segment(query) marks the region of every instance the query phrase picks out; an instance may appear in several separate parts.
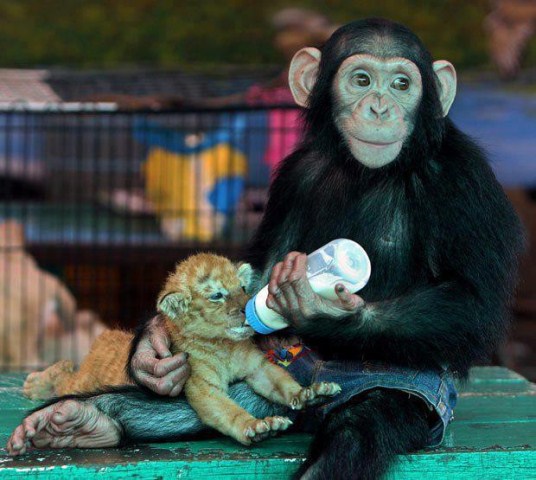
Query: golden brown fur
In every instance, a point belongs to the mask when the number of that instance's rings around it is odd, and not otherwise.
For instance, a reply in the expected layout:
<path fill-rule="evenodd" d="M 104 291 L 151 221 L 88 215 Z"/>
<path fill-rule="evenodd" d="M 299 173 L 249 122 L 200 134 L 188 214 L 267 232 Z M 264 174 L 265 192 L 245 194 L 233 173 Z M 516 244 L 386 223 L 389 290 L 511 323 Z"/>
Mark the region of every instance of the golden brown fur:
<path fill-rule="evenodd" d="M 175 271 L 168 278 L 158 298 L 157 308 L 165 317 L 166 327 L 170 335 L 172 353 L 188 352 L 192 373 L 185 385 L 186 398 L 204 423 L 244 444 L 260 440 L 270 432 L 287 429 L 291 422 L 286 417 L 255 418 L 236 404 L 227 394 L 228 386 L 235 381 L 244 380 L 259 394 L 274 402 L 298 409 L 320 397 L 338 393 L 341 389 L 335 384 L 325 383 L 303 388 L 283 369 L 270 363 L 252 341 L 253 330 L 245 324 L 244 310 L 248 297 L 244 291 L 251 281 L 252 269 L 247 263 L 237 267 L 224 257 L 211 254 L 197 254 L 178 264 Z M 78 392 L 89 392 L 106 385 L 123 385 L 129 383 L 125 370 L 132 334 L 116 330 L 106 332 L 98 338 L 78 372 L 74 372 L 70 362 L 59 362 L 44 372 L 30 375 L 25 385 L 25 393 L 33 399 Z"/>
<path fill-rule="evenodd" d="M 79 361 L 88 352 L 90 343 L 105 328 L 94 312 L 77 310 L 76 300 L 65 284 L 58 278 L 39 267 L 35 259 L 25 250 L 26 244 L 23 225 L 11 220 L 0 224 L 0 366 L 20 369 L 26 366 L 44 366 L 59 358 L 68 358 Z"/>
<path fill-rule="evenodd" d="M 83 361 L 78 371 L 76 371 L 73 362 L 65 360 L 59 361 L 42 372 L 35 372 L 28 375 L 23 387 L 23 394 L 32 399 L 44 399 L 74 393 L 84 393 L 91 392 L 106 386 L 115 386 L 131 384 L 125 370 L 126 363 L 128 359 L 130 344 L 134 336 L 130 333 L 119 330 L 107 330 L 98 337 L 93 344 L 87 356 Z"/>

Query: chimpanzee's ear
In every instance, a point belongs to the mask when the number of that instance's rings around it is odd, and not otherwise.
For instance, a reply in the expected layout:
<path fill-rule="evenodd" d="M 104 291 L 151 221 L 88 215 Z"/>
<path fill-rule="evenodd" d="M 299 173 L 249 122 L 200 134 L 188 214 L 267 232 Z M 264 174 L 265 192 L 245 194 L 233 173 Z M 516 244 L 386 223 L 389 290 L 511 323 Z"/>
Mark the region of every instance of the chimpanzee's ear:
<path fill-rule="evenodd" d="M 252 283 L 253 275 L 253 270 L 252 266 L 248 263 L 242 263 L 238 265 L 238 277 L 240 281 L 241 285 L 248 294 Z"/>
<path fill-rule="evenodd" d="M 450 62 L 443 60 L 433 62 L 433 68 L 437 77 L 439 86 L 439 96 L 443 111 L 443 116 L 447 116 L 456 95 L 457 81 L 457 76 L 455 68 Z"/>
<path fill-rule="evenodd" d="M 321 51 L 312 47 L 308 47 L 300 50 L 294 55 L 289 68 L 289 84 L 296 103 L 303 107 L 308 107 L 308 99 L 316 81 L 321 57 Z"/>
<path fill-rule="evenodd" d="M 163 291 L 159 296 L 157 303 L 157 308 L 158 312 L 162 313 L 172 320 L 177 319 L 182 314 L 186 313 L 191 300 L 190 292 L 185 289 L 184 291 L 176 292 L 178 291 L 170 292 Z"/>

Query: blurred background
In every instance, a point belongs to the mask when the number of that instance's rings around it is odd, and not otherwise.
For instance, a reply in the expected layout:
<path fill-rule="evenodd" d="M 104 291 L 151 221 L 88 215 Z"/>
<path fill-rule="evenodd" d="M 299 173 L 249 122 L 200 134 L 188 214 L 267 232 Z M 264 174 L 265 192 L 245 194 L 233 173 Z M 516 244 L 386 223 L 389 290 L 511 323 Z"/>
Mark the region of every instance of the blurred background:
<path fill-rule="evenodd" d="M 528 243 L 513 313 L 515 320 L 509 342 L 493 359 L 536 381 L 536 115 L 536 0 L 387 0 L 380 2 L 364 0 L 285 1 L 207 0 L 200 2 L 176 2 L 169 0 L 24 1 L 0 0 L 0 309 L 0 370 L 29 370 L 65 357 L 79 362 L 97 333 L 110 326 L 130 327 L 153 312 L 156 295 L 166 274 L 177 260 L 203 248 L 238 258 L 262 216 L 272 171 L 300 140 L 300 111 L 294 106 L 286 80 L 288 61 L 303 46 L 321 46 L 338 25 L 367 16 L 384 16 L 406 24 L 421 37 L 435 57 L 453 61 L 460 75 L 460 90 L 451 114 L 454 121 L 489 150 L 493 168 L 526 226 Z"/>

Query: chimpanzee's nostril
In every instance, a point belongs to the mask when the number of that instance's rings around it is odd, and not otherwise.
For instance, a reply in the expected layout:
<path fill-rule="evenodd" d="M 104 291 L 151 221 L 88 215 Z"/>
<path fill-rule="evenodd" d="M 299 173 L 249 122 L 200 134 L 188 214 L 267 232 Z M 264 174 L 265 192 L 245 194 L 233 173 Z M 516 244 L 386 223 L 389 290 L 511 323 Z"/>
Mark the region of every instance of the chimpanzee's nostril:
<path fill-rule="evenodd" d="M 370 107 L 371 109 L 376 115 L 381 116 L 387 112 L 388 108 L 388 106 L 384 104 L 385 105 L 371 105 Z"/>

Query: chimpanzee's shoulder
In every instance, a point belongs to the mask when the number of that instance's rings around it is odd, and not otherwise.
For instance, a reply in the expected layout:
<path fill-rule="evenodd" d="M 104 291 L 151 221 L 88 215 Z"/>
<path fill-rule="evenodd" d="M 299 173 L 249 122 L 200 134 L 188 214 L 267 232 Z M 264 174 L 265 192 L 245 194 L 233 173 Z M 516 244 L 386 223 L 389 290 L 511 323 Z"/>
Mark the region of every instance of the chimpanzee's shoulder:
<path fill-rule="evenodd" d="M 471 137 L 463 132 L 450 121 L 447 118 L 447 122 L 445 134 L 441 149 L 438 155 L 438 159 L 444 170 L 445 174 L 450 175 L 454 175 L 459 179 L 470 178 L 480 179 L 481 181 L 495 179 L 486 151 Z"/>
<path fill-rule="evenodd" d="M 303 147 L 298 149 L 281 161 L 275 173 L 274 183 L 282 184 L 295 188 L 299 185 L 300 190 L 306 190 L 312 186 L 322 173 L 326 167 L 327 163 L 327 159 L 313 149 L 307 147 Z"/>
<path fill-rule="evenodd" d="M 437 158 L 438 162 L 441 166 L 441 173 L 438 177 L 435 202 L 449 208 L 443 208 L 444 215 L 450 217 L 449 225 L 464 224 L 488 232 L 500 227 L 509 229 L 515 237 L 520 230 L 518 219 L 502 187 L 496 178 L 484 149 L 477 144 L 471 137 L 462 132 L 455 126 L 450 121 L 442 148 Z"/>

